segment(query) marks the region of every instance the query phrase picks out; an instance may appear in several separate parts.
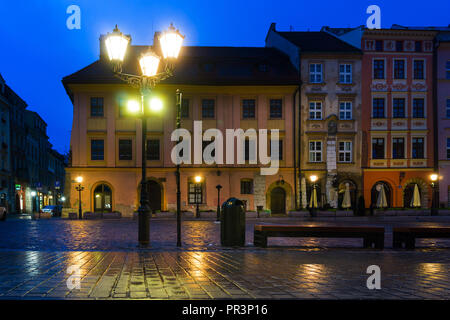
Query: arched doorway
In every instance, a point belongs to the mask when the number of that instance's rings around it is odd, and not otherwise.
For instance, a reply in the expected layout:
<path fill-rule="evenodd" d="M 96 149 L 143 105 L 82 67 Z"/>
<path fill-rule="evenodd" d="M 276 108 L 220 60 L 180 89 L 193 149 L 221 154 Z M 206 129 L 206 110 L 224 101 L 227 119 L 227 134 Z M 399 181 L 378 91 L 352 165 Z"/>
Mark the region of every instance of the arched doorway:
<path fill-rule="evenodd" d="M 99 184 L 94 190 L 93 196 L 94 198 L 94 212 L 111 212 L 112 210 L 112 191 L 111 189 L 108 185 L 104 184 Z"/>
<path fill-rule="evenodd" d="M 147 183 L 147 191 L 149 202 L 149 206 L 152 211 L 152 212 L 161 211 L 161 196 L 162 192 L 161 191 L 161 187 L 158 182 L 157 182 L 153 180 L 148 180 Z"/>
<path fill-rule="evenodd" d="M 409 208 L 413 207 L 412 204 L 413 195 L 414 193 L 415 183 L 409 183 L 404 189 L 403 200 L 403 204 L 405 208 Z M 421 199 L 422 197 L 422 191 L 420 186 L 418 185 L 419 195 Z"/>
<path fill-rule="evenodd" d="M 377 181 L 373 186 L 371 190 L 371 204 L 375 207 L 377 206 L 376 205 L 379 193 L 379 189 L 383 184 L 384 188 L 385 194 L 386 195 L 387 207 L 391 207 L 392 201 L 391 203 L 392 195 L 392 189 L 388 183 L 383 181 Z"/>
<path fill-rule="evenodd" d="M 286 212 L 286 193 L 284 189 L 280 187 L 277 187 L 272 190 L 270 194 L 271 200 L 271 213 L 274 214 L 285 214 Z"/>

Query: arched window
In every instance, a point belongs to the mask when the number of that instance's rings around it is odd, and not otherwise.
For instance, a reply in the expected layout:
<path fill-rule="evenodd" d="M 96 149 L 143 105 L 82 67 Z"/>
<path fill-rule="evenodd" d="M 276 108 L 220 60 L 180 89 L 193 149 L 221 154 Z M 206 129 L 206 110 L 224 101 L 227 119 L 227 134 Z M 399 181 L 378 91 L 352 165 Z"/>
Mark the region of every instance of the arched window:
<path fill-rule="evenodd" d="M 111 189 L 108 185 L 104 184 L 100 184 L 95 188 L 93 196 L 94 198 L 94 212 L 111 212 L 112 210 L 112 193 Z"/>

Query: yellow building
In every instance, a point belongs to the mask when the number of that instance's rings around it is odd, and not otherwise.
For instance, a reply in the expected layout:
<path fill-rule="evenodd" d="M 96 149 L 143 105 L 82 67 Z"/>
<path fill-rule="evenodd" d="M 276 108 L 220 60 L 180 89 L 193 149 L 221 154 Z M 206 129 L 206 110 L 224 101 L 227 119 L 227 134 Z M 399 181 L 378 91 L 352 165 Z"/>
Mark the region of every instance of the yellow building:
<path fill-rule="evenodd" d="M 176 209 L 176 193 L 175 166 L 171 159 L 171 152 L 175 143 L 170 140 L 176 124 L 176 88 L 183 93 L 182 114 L 182 126 L 192 133 L 194 121 L 202 121 L 202 131 L 215 127 L 225 134 L 226 129 L 279 129 L 281 138 L 280 149 L 280 169 L 276 175 L 261 175 L 259 164 L 203 164 L 181 165 L 181 195 L 182 209 L 193 211 L 195 201 L 193 176 L 202 175 L 201 200 L 200 210 L 214 210 L 217 206 L 217 184 L 222 185 L 221 202 L 232 196 L 245 200 L 249 211 L 259 208 L 269 209 L 274 213 L 284 213 L 295 208 L 294 161 L 293 157 L 294 144 L 295 94 L 298 84 L 297 72 L 286 55 L 273 48 L 222 47 L 183 47 L 173 76 L 158 85 L 151 95 L 163 100 L 163 113 L 153 113 L 147 124 L 147 176 L 150 205 L 153 211 L 170 211 Z M 66 198 L 72 208 L 78 208 L 78 195 L 74 181 L 77 176 L 82 176 L 84 189 L 81 200 L 83 211 L 119 211 L 124 216 L 132 216 L 139 206 L 139 188 L 141 177 L 141 121 L 127 111 L 127 102 L 131 99 L 139 99 L 139 92 L 114 77 L 101 45 L 100 59 L 79 71 L 64 78 L 63 83 L 73 104 L 73 123 L 71 137 L 71 162 L 67 171 L 67 181 L 73 183 L 67 187 Z M 130 46 L 124 64 L 124 72 L 139 74 L 136 57 L 148 47 Z"/>

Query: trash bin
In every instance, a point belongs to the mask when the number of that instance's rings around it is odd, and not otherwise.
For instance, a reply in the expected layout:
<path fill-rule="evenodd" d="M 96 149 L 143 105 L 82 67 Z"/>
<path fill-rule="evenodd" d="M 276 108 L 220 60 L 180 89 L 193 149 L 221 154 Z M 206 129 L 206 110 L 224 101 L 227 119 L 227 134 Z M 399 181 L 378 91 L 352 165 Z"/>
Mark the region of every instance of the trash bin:
<path fill-rule="evenodd" d="M 244 202 L 236 198 L 230 198 L 222 204 L 222 212 L 220 220 L 221 220 L 221 246 L 245 246 L 245 215 Z"/>

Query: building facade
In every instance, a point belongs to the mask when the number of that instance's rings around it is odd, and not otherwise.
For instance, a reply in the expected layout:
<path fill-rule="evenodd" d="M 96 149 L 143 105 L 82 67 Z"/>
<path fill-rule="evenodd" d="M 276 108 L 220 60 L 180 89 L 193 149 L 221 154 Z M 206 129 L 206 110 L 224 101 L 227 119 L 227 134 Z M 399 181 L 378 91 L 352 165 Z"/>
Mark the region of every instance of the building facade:
<path fill-rule="evenodd" d="M 201 132 L 205 133 L 209 129 L 217 128 L 224 135 L 223 152 L 224 160 L 233 151 L 233 163 L 215 164 L 181 164 L 181 194 L 182 210 L 193 211 L 195 206 L 194 176 L 202 176 L 200 210 L 216 210 L 218 202 L 216 185 L 221 185 L 220 203 L 233 195 L 246 201 L 247 210 L 268 209 L 275 213 L 284 213 L 295 208 L 294 186 L 293 125 L 294 95 L 298 82 L 297 72 L 286 55 L 273 48 L 207 47 L 183 47 L 174 75 L 157 86 L 151 94 L 163 100 L 164 110 L 161 114 L 152 114 L 147 124 L 147 180 L 150 206 L 153 211 L 172 211 L 176 209 L 176 193 L 175 166 L 171 159 L 171 152 L 175 143 L 170 140 L 176 121 L 175 94 L 177 88 L 183 93 L 181 126 L 193 135 L 197 121 L 201 121 Z M 65 195 L 72 209 L 78 208 L 79 201 L 74 182 L 77 176 L 82 176 L 85 189 L 81 194 L 82 211 L 120 211 L 123 216 L 132 216 L 139 206 L 139 192 L 141 176 L 141 121 L 126 112 L 127 100 L 139 98 L 139 92 L 115 78 L 101 48 L 100 59 L 87 67 L 63 79 L 63 83 L 73 103 L 74 110 L 71 140 L 71 159 L 66 175 L 67 187 L 72 182 Z M 276 175 L 262 175 L 259 163 L 251 163 L 250 142 L 236 143 L 231 149 L 225 141 L 226 129 L 279 129 L 280 167 Z M 137 56 L 148 47 L 130 46 L 123 71 L 138 74 Z M 245 155 L 245 164 L 235 164 L 239 147 Z M 200 142 L 205 149 L 209 143 Z M 191 155 L 195 156 L 193 142 Z"/>
<path fill-rule="evenodd" d="M 0 181 L 0 206 L 6 206 L 9 213 L 29 213 L 36 212 L 44 206 L 51 204 L 59 204 L 52 194 L 62 194 L 65 174 L 64 170 L 65 164 L 64 157 L 54 150 L 48 140 L 46 129 L 47 125 L 37 112 L 27 110 L 27 105 L 5 82 L 0 75 Z"/>
<path fill-rule="evenodd" d="M 353 206 L 356 206 L 356 200 L 362 189 L 361 176 L 361 112 L 361 62 L 362 54 L 361 50 L 324 31 L 314 32 L 280 32 L 275 30 L 275 24 L 272 24 L 266 38 L 266 46 L 278 48 L 290 56 L 300 75 L 301 81 L 301 86 L 298 92 L 300 107 L 298 119 L 299 129 L 299 143 L 297 147 L 299 164 L 299 188 L 301 205 L 304 209 L 309 203 L 312 184 L 309 178 L 314 175 L 318 177 L 316 184 L 320 195 L 318 201 L 319 207 L 341 208 L 344 192 L 347 185 L 350 189 Z"/>
<path fill-rule="evenodd" d="M 361 151 L 363 158 L 364 198 L 367 207 L 375 204 L 379 188 L 383 184 L 386 194 L 388 207 L 411 207 L 414 185 L 418 185 L 421 198 L 421 207 L 431 207 L 431 198 L 430 175 L 434 170 L 434 137 L 433 72 L 433 47 L 434 31 L 418 30 L 405 30 L 392 28 L 388 29 L 365 30 L 362 38 L 361 47 L 363 51 L 362 72 L 362 111 L 363 147 Z"/>
<path fill-rule="evenodd" d="M 6 92 L 7 88 L 4 80 L 0 74 L 0 150 L 0 206 L 6 208 L 8 213 L 11 211 L 14 200 L 14 192 L 12 188 L 12 180 L 10 160 L 11 156 L 10 131 L 10 108 L 9 103 L 6 97 Z"/>
<path fill-rule="evenodd" d="M 437 107 L 438 112 L 437 116 L 438 128 L 438 146 L 439 174 L 440 178 L 439 185 L 440 190 L 439 194 L 441 207 L 450 207 L 450 28 L 446 31 L 441 31 L 436 37 L 436 48 L 437 54 L 436 61 Z"/>

